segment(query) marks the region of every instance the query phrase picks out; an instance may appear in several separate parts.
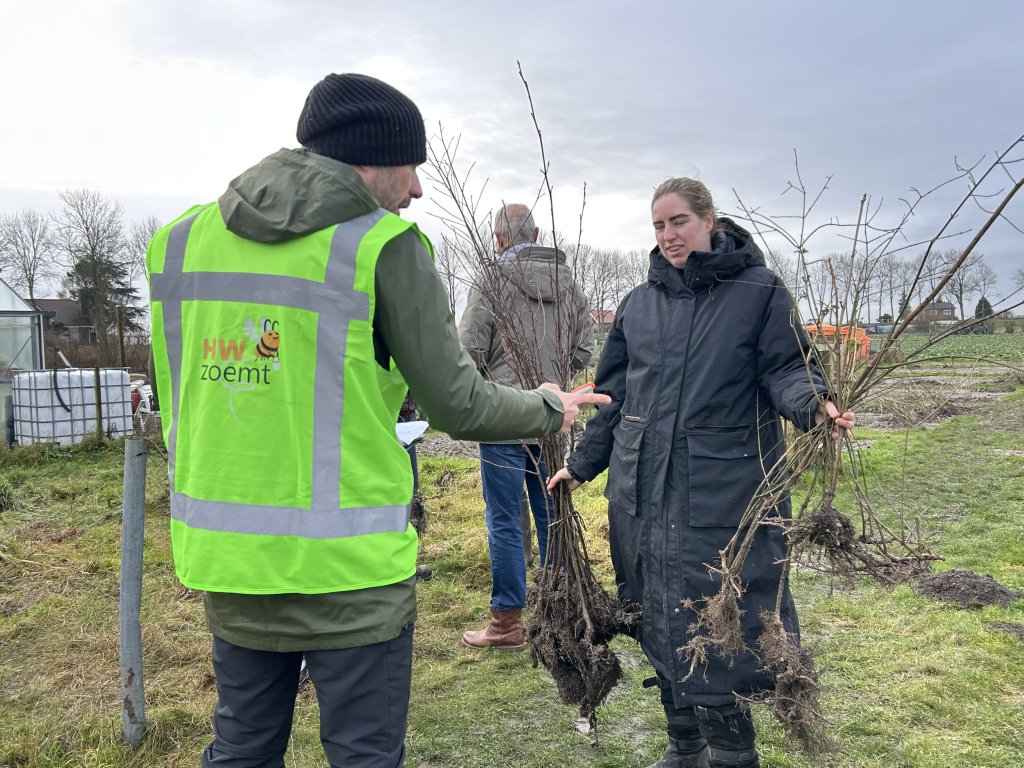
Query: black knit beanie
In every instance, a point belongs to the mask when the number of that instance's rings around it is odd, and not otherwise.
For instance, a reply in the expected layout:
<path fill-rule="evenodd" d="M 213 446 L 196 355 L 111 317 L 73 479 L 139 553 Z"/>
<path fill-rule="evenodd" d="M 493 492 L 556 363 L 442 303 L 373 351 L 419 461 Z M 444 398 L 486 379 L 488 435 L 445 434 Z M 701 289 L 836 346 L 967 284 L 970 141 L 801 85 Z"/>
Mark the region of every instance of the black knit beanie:
<path fill-rule="evenodd" d="M 364 75 L 347 73 L 328 75 L 310 91 L 298 121 L 297 138 L 301 145 L 310 151 L 350 164 L 373 166 L 398 166 L 424 163 L 426 156 L 425 124 L 416 105 L 398 90 L 380 80 Z"/>

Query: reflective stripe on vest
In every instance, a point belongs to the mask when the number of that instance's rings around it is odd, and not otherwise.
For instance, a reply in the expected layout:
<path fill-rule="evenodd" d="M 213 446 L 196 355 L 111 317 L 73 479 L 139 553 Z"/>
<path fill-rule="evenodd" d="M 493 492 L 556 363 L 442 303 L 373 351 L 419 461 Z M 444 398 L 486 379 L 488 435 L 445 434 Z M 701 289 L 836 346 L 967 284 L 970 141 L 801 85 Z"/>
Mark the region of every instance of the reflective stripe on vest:
<path fill-rule="evenodd" d="M 168 436 L 172 518 L 194 528 L 234 533 L 296 536 L 312 539 L 350 537 L 378 533 L 401 532 L 409 528 L 410 504 L 340 508 L 341 447 L 338 439 L 344 416 L 344 367 L 349 321 L 369 319 L 368 295 L 358 290 L 339 291 L 339 286 L 353 286 L 359 242 L 387 213 L 379 210 L 337 225 L 331 240 L 324 282 L 277 275 L 222 272 L 184 273 L 185 250 L 191 227 L 203 210 L 175 224 L 168 234 L 163 271 L 151 275 L 151 298 L 162 303 L 164 333 L 170 370 L 174 417 Z M 177 431 L 183 363 L 182 301 L 205 301 L 265 303 L 317 312 L 317 347 L 326 344 L 341 354 L 317 356 L 314 387 L 313 454 L 316 458 L 311 487 L 311 509 L 202 500 L 175 491 L 173 472 L 177 450 Z"/>

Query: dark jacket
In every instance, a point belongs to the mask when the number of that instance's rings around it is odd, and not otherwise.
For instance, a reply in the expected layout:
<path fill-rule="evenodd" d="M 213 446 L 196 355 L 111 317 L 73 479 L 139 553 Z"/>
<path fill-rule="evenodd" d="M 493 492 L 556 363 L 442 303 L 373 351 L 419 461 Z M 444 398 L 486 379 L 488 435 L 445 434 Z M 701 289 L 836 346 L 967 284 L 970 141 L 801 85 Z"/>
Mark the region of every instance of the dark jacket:
<path fill-rule="evenodd" d="M 682 684 L 690 664 L 676 650 L 687 643 L 696 614 L 681 602 L 715 594 L 721 581 L 704 564 L 715 564 L 767 470 L 782 458 L 785 448 L 779 413 L 806 430 L 812 426 L 819 397 L 827 390 L 817 371 L 809 372 L 804 356 L 808 346 L 786 288 L 770 269 L 748 233 L 727 219 L 722 219 L 710 253 L 692 253 L 681 272 L 654 249 L 647 283 L 632 290 L 621 303 L 597 369 L 596 387 L 614 400 L 593 417 L 568 465 L 575 475 L 588 481 L 607 468 L 611 551 L 621 598 L 644 604 L 643 647 L 662 680 L 671 680 L 676 706 L 720 705 L 772 685 L 757 659 L 749 651 L 725 660 L 712 653 L 706 666 Z M 761 526 L 743 570 L 743 625 L 746 644 L 756 648 L 761 610 L 773 610 L 786 546 L 780 527 Z M 781 615 L 788 631 L 799 632 L 795 609 L 787 586 Z M 779 504 L 779 514 L 790 516 L 789 498 Z"/>

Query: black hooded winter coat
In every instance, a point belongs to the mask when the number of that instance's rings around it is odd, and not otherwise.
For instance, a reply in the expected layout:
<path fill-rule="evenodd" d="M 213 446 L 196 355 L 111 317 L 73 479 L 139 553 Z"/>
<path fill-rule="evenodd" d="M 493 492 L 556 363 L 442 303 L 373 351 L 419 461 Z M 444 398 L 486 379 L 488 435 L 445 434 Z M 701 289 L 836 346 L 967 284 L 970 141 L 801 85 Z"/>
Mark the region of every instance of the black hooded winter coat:
<path fill-rule="evenodd" d="M 662 681 L 670 681 L 676 707 L 722 705 L 772 687 L 772 681 L 752 651 L 725 658 L 710 653 L 708 662 L 684 683 L 690 664 L 676 651 L 687 643 L 696 614 L 682 603 L 717 593 L 721 581 L 705 564 L 715 564 L 767 471 L 781 459 L 785 449 L 780 414 L 805 431 L 814 425 L 814 415 L 826 387 L 816 369 L 805 364 L 808 341 L 794 314 L 792 299 L 746 231 L 727 219 L 719 219 L 710 253 L 692 252 L 682 271 L 672 266 L 656 248 L 651 254 L 648 282 L 632 290 L 620 303 L 596 372 L 596 389 L 613 399 L 589 421 L 581 442 L 567 463 L 574 477 L 590 481 L 607 467 L 611 554 L 621 599 L 643 604 L 643 648 Z M 774 609 L 786 546 L 779 526 L 762 525 L 741 574 L 746 592 L 741 602 L 744 641 L 752 649 L 761 631 L 760 611 Z M 796 611 L 787 584 L 782 605 L 782 621 L 789 632 L 799 633 Z M 779 515 L 790 517 L 789 498 L 779 503 Z"/>

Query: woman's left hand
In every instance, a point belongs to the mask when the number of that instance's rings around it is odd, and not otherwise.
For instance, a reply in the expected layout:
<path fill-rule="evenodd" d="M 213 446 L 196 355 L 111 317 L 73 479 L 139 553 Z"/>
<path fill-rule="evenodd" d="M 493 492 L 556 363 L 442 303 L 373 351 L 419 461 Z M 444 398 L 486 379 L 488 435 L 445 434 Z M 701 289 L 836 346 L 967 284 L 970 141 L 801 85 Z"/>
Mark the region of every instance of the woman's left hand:
<path fill-rule="evenodd" d="M 855 425 L 855 413 L 851 411 L 840 412 L 837 406 L 831 400 L 821 400 L 815 416 L 815 421 L 816 425 L 820 425 L 831 419 L 835 424 L 837 428 L 833 433 L 834 438 L 839 438 L 839 429 L 851 430 Z"/>
<path fill-rule="evenodd" d="M 562 467 L 553 475 L 549 479 L 547 485 L 547 489 L 549 493 L 553 492 L 555 488 L 559 483 L 564 482 L 570 493 L 579 488 L 581 484 L 571 476 L 567 468 Z"/>

